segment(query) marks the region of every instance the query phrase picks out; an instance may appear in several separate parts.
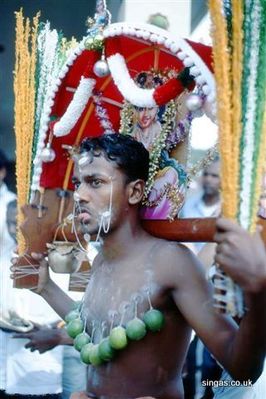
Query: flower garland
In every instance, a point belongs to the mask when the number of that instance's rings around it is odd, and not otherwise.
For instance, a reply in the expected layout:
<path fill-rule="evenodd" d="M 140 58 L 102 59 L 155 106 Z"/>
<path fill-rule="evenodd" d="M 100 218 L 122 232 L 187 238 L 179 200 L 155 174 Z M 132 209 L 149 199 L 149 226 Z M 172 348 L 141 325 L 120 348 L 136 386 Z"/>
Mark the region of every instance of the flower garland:
<path fill-rule="evenodd" d="M 37 36 L 39 20 L 39 12 L 33 19 L 33 23 L 31 28 L 29 19 L 24 20 L 22 9 L 15 13 L 16 19 L 16 54 L 14 78 L 15 108 L 14 106 L 15 122 L 16 150 L 16 166 L 17 188 L 18 210 L 18 224 L 21 225 L 24 219 L 21 208 L 28 200 L 30 185 L 32 157 L 32 146 L 34 134 L 34 114 L 35 110 L 34 93 L 34 80 L 36 64 L 36 54 Z M 25 249 L 25 241 L 20 230 L 18 233 L 18 248 L 19 254 L 23 253 Z"/>
<path fill-rule="evenodd" d="M 46 132 L 49 120 L 49 115 L 51 111 L 51 104 L 48 100 L 49 87 L 51 83 L 53 65 L 57 50 L 57 46 L 59 38 L 58 34 L 56 30 L 50 30 L 50 24 L 48 21 L 40 30 L 38 38 L 38 46 L 37 50 L 38 60 L 38 71 L 36 83 L 36 103 L 35 126 L 34 143 L 33 147 L 34 151 L 34 155 L 31 190 L 32 192 L 39 188 L 39 180 L 42 169 L 41 153 L 44 147 L 44 143 L 46 138 Z"/>
<path fill-rule="evenodd" d="M 149 108 L 156 107 L 157 105 L 153 97 L 155 90 L 154 88 L 150 89 L 145 89 L 138 87 L 130 75 L 124 58 L 121 54 L 117 53 L 107 58 L 108 64 L 113 79 L 115 84 L 120 92 L 127 101 L 136 106 L 141 107 L 145 107 Z"/>
<path fill-rule="evenodd" d="M 168 152 L 178 144 L 184 141 L 187 136 L 189 133 L 191 127 L 192 119 L 193 119 L 192 112 L 188 112 L 185 118 L 177 122 L 176 126 L 170 133 L 167 137 L 166 140 L 166 145 L 165 147 Z"/>
<path fill-rule="evenodd" d="M 192 166 L 188 168 L 188 182 L 189 184 L 201 170 L 205 169 L 213 162 L 215 158 L 219 153 L 218 147 L 218 143 L 215 144 L 215 145 L 207 150 L 206 155 Z"/>
<path fill-rule="evenodd" d="M 228 45 L 232 43 L 228 39 L 231 35 L 231 26 L 227 27 L 227 15 L 224 11 L 220 0 L 214 0 L 209 3 L 211 17 L 213 25 L 212 28 L 214 67 L 216 78 L 217 88 L 219 137 L 221 160 L 221 182 L 222 204 L 222 211 L 224 216 L 236 220 L 238 208 L 238 193 L 235 184 L 238 180 L 239 168 L 236 168 L 235 162 L 233 145 L 236 145 L 233 129 L 233 117 L 232 113 L 234 97 L 232 91 L 232 53 L 233 49 Z M 234 316 L 242 317 L 244 310 L 242 304 L 243 302 L 237 293 L 238 289 L 231 278 L 227 277 L 223 279 L 223 295 L 220 294 L 220 279 L 215 280 L 215 293 L 214 291 L 215 306 Z"/>
<path fill-rule="evenodd" d="M 116 52 L 115 54 L 111 55 L 107 59 L 109 68 L 115 84 L 120 92 L 127 101 L 136 106 L 141 107 L 150 108 L 167 104 L 171 100 L 175 98 L 187 88 L 191 91 L 194 87 L 194 79 L 189 73 L 189 69 L 185 68 L 181 73 L 158 86 L 154 88 L 140 88 L 131 77 L 128 70 L 125 59 L 120 53 Z M 107 43 L 110 48 L 112 43 Z"/>
<path fill-rule="evenodd" d="M 31 180 L 31 196 L 33 196 L 35 190 L 39 189 L 39 182 L 42 171 L 42 162 L 41 155 L 47 135 L 51 111 L 54 101 L 55 94 L 61 81 L 60 78 L 64 77 L 68 70 L 68 67 L 64 65 L 71 49 L 77 44 L 75 38 L 68 42 L 64 37 L 55 30 L 50 30 L 50 25 L 48 21 L 46 24 L 42 24 L 38 34 L 38 39 L 37 56 L 38 58 L 36 80 L 35 78 L 36 104 L 34 133 L 33 152 L 33 166 Z"/>
<path fill-rule="evenodd" d="M 134 112 L 132 104 L 131 105 L 128 101 L 124 100 L 123 106 L 122 110 L 120 114 L 120 124 L 119 133 L 122 134 L 130 135 L 131 131 L 132 131 L 133 119 Z"/>
<path fill-rule="evenodd" d="M 217 110 L 217 117 L 219 124 L 219 143 L 221 158 L 221 180 L 222 206 L 223 216 L 230 218 L 235 219 L 237 214 L 237 195 L 232 180 L 236 181 L 235 177 L 229 179 L 228 176 L 232 177 L 231 162 L 233 158 L 232 147 L 232 112 L 231 101 L 232 95 L 230 53 L 228 50 L 228 44 L 227 29 L 225 17 L 222 13 L 220 0 L 209 1 L 210 12 L 212 21 L 212 32 L 213 45 L 214 67 L 216 79 L 216 87 L 218 103 Z"/>
<path fill-rule="evenodd" d="M 95 79 L 87 78 L 86 79 L 83 75 L 80 80 L 79 84 L 71 101 L 68 106 L 66 111 L 59 121 L 55 123 L 53 131 L 55 136 L 58 137 L 66 136 L 73 128 L 77 122 L 85 108 L 92 94 L 94 87 L 96 83 Z"/>
<path fill-rule="evenodd" d="M 243 114 L 243 132 L 241 140 L 241 163 L 240 192 L 240 199 L 239 220 L 241 225 L 247 229 L 252 225 L 251 216 L 253 213 L 252 204 L 257 208 L 257 204 L 253 203 L 252 198 L 254 195 L 254 178 L 256 174 L 256 167 L 254 158 L 257 147 L 260 142 L 259 134 L 261 129 L 256 129 L 256 121 L 258 117 L 258 80 L 260 77 L 258 74 L 258 67 L 260 62 L 264 62 L 260 57 L 260 44 L 258 39 L 260 36 L 260 31 L 264 23 L 262 9 L 260 0 L 256 0 L 252 3 L 247 2 L 245 14 L 245 25 L 247 32 L 244 59 L 245 57 L 245 79 L 243 82 L 243 105 L 242 110 Z M 265 37 L 261 39 L 265 42 Z"/>
<path fill-rule="evenodd" d="M 155 207 L 159 205 L 162 201 L 165 196 L 169 201 L 170 199 L 171 208 L 168 216 L 167 219 L 171 221 L 174 220 L 178 213 L 182 207 L 184 202 L 185 196 L 180 190 L 180 186 L 179 188 L 173 186 L 168 182 L 164 184 L 164 187 L 160 194 L 159 198 L 155 200 L 151 200 L 147 199 L 143 201 L 143 205 L 149 207 Z"/>
<path fill-rule="evenodd" d="M 265 90 L 266 78 L 266 43 L 265 39 L 266 31 L 265 23 L 266 9 L 266 4 L 264 0 L 246 0 L 242 2 L 235 0 L 226 3 L 226 13 L 222 9 L 220 0 L 213 0 L 210 4 L 210 9 L 215 28 L 213 32 L 214 38 L 214 54 L 218 99 L 218 117 L 220 128 L 220 148 L 222 160 L 222 185 L 223 211 L 225 216 L 240 220 L 239 224 L 251 232 L 255 232 L 263 166 L 265 162 L 266 132 L 263 124 L 266 96 Z M 240 289 L 226 277 L 222 280 L 223 288 L 226 292 L 222 302 L 226 304 L 225 310 L 241 317 L 243 313 L 243 301 L 239 295 Z M 222 298 L 216 292 L 216 299 Z M 220 59 L 224 61 L 221 65 Z"/>
<path fill-rule="evenodd" d="M 191 75 L 195 76 L 195 80 L 199 85 L 203 85 L 203 89 L 207 96 L 207 101 L 211 103 L 215 102 L 215 82 L 211 64 L 211 53 L 206 52 L 204 46 L 200 44 L 196 44 L 185 39 L 177 38 L 166 31 L 162 32 L 162 30 L 147 24 L 142 24 L 116 23 L 108 26 L 104 29 L 103 34 L 105 38 L 108 38 L 106 53 L 107 57 L 119 53 L 117 47 L 109 49 L 110 39 L 114 37 L 114 43 L 116 36 L 125 35 L 130 37 L 134 37 L 140 40 L 148 41 L 149 43 L 161 46 L 168 52 L 170 52 L 180 60 L 185 66 L 189 67 Z M 172 81 L 174 85 L 177 82 Z M 165 105 L 167 101 L 163 101 Z M 174 97 L 167 99 L 169 100 Z"/>

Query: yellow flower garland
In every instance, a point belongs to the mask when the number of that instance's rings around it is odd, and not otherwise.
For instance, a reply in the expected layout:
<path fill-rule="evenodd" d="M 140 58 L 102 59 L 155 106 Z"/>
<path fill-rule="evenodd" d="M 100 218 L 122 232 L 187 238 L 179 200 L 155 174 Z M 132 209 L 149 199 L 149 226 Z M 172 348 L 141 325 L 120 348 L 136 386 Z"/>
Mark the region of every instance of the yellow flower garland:
<path fill-rule="evenodd" d="M 32 158 L 32 146 L 34 131 L 35 92 L 35 85 L 36 47 L 36 41 L 39 18 L 39 12 L 33 19 L 33 24 L 31 29 L 29 19 L 24 20 L 22 9 L 15 14 L 16 18 L 16 42 L 15 46 L 16 54 L 16 58 L 14 74 L 14 84 L 15 106 L 14 110 L 15 116 L 15 124 L 14 124 L 16 140 L 16 166 L 17 188 L 18 212 L 18 226 L 23 222 L 23 215 L 21 211 L 21 206 L 27 203 L 30 185 L 31 168 Z M 18 235 L 18 245 L 20 254 L 24 252 L 25 248 L 24 238 L 19 230 Z"/>

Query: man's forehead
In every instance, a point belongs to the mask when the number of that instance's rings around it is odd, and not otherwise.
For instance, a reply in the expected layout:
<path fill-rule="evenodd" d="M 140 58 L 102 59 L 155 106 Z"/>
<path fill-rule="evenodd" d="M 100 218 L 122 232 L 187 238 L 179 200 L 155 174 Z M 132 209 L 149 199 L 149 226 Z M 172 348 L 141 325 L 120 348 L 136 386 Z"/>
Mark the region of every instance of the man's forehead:
<path fill-rule="evenodd" d="M 103 155 L 95 156 L 91 157 L 90 153 L 87 154 L 88 158 L 88 162 L 79 162 L 81 157 L 86 158 L 86 152 L 74 163 L 74 176 L 80 177 L 84 176 L 103 175 L 108 177 L 112 177 L 118 170 L 118 166 L 115 162 L 111 160 L 107 160 Z"/>
<path fill-rule="evenodd" d="M 220 169 L 220 161 L 218 160 L 216 161 L 215 161 L 206 167 L 204 171 L 206 174 L 206 172 L 209 173 L 219 173 Z"/>

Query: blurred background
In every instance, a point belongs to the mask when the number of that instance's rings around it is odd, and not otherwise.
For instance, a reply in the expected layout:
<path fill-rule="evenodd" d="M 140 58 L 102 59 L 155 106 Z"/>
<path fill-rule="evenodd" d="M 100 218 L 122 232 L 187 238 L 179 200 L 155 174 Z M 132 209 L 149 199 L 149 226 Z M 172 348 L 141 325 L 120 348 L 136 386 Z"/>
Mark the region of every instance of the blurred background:
<path fill-rule="evenodd" d="M 9 170 L 7 184 L 14 190 L 14 171 L 15 150 L 14 119 L 13 72 L 15 57 L 15 21 L 14 12 L 23 7 L 24 15 L 31 18 L 40 10 L 42 21 L 49 20 L 52 28 L 62 31 L 68 39 L 73 36 L 80 40 L 86 33 L 86 20 L 88 16 L 93 16 L 95 11 L 95 0 L 0 0 L 0 96 L 1 100 L 0 109 L 0 146 L 9 160 Z M 207 8 L 207 0 L 107 0 L 107 5 L 112 15 L 112 22 L 135 22 L 142 23 L 149 22 L 168 30 L 177 36 L 184 37 L 207 44 L 211 43 L 210 34 L 210 21 Z M 194 119 L 192 130 L 193 159 L 199 159 L 208 147 L 213 146 L 217 138 L 217 128 L 207 117 Z"/>

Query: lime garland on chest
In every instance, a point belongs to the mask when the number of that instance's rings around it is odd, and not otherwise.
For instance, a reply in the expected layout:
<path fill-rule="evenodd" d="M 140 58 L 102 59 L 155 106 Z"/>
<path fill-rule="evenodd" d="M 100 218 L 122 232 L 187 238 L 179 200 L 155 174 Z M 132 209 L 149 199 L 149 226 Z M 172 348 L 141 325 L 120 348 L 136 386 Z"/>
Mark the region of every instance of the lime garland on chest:
<path fill-rule="evenodd" d="M 138 341 L 145 337 L 148 331 L 153 332 L 158 332 L 163 328 L 165 321 L 163 313 L 157 309 L 154 309 L 151 304 L 149 296 L 148 297 L 150 309 L 144 313 L 144 315 L 142 319 L 137 316 L 137 301 L 135 301 L 135 313 L 134 318 L 127 322 L 124 328 L 123 323 L 124 314 L 123 314 L 119 325 L 113 327 L 114 315 L 111 325 L 109 335 L 101 338 L 100 342 L 94 342 L 94 326 L 90 336 L 86 331 L 86 321 L 83 320 L 80 309 L 73 310 L 67 314 L 65 318 L 66 326 L 66 330 L 69 336 L 74 339 L 74 348 L 80 352 L 80 356 L 83 363 L 98 366 L 114 359 L 116 353 L 124 349 L 129 345 L 130 341 Z M 101 323 L 106 325 L 106 322 Z"/>

